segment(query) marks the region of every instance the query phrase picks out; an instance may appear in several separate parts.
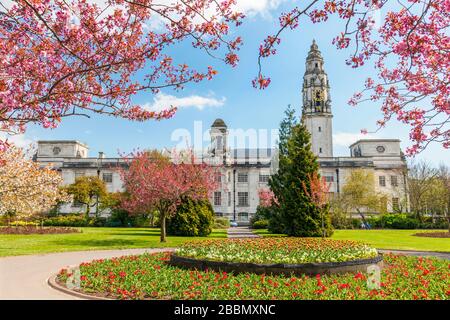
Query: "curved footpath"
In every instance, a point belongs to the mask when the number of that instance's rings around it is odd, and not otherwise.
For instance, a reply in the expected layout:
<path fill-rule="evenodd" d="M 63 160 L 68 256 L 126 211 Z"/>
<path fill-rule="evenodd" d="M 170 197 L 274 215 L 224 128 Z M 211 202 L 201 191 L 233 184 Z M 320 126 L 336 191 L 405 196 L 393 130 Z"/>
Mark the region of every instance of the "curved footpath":
<path fill-rule="evenodd" d="M 14 299 L 29 300 L 39 299 L 42 300 L 71 300 L 80 298 L 65 294 L 50 287 L 47 282 L 48 278 L 56 273 L 62 268 L 75 265 L 97 259 L 109 258 L 127 255 L 141 254 L 145 252 L 150 252 L 150 253 L 173 250 L 169 248 L 161 249 L 138 249 L 116 250 L 88 251 L 56 253 L 38 255 L 16 256 L 0 258 L 0 300 L 16 300 Z"/>
<path fill-rule="evenodd" d="M 0 300 L 11 299 L 17 299 L 28 300 L 32 299 L 49 300 L 65 300 L 82 299 L 69 295 L 65 294 L 50 287 L 47 283 L 48 278 L 56 273 L 62 268 L 75 265 L 97 259 L 108 258 L 126 255 L 140 254 L 146 252 L 157 252 L 173 250 L 169 248 L 161 249 L 139 249 L 117 250 L 89 251 L 73 252 L 55 253 L 39 255 L 17 256 L 0 258 Z M 379 250 L 382 252 L 390 252 L 402 254 L 421 256 L 433 256 L 450 260 L 450 253 L 409 251 L 391 250 Z"/>

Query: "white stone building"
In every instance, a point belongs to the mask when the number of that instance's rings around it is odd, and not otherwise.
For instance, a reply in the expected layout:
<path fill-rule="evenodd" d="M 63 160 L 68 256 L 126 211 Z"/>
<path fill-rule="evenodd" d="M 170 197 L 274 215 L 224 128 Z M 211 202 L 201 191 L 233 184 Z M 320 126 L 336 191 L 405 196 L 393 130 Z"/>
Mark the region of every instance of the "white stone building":
<path fill-rule="evenodd" d="M 400 147 L 400 139 L 382 139 L 360 140 L 350 146 L 350 157 L 334 157 L 332 141 L 332 115 L 330 85 L 324 67 L 324 62 L 316 43 L 313 42 L 307 58 L 302 92 L 303 98 L 302 116 L 312 138 L 312 150 L 318 156 L 321 173 L 330 184 L 330 193 L 339 194 L 346 178 L 352 170 L 361 168 L 373 171 L 375 178 L 376 189 L 387 195 L 388 200 L 387 207 L 388 211 L 407 210 L 408 204 L 406 190 L 406 163 Z M 228 127 L 222 119 L 218 119 L 210 126 L 211 145 L 202 160 L 209 163 L 219 163 L 223 165 L 223 174 L 220 179 L 221 188 L 213 194 L 211 201 L 217 216 L 223 216 L 245 225 L 255 212 L 259 203 L 258 190 L 268 187 L 267 181 L 276 168 L 276 153 L 274 149 L 229 149 L 228 144 Z M 110 192 L 122 191 L 122 184 L 117 168 L 126 165 L 121 158 L 107 158 L 101 153 L 96 157 L 89 157 L 87 145 L 77 141 L 55 141 L 38 141 L 38 149 L 35 160 L 43 164 L 52 163 L 61 173 L 65 184 L 72 184 L 79 175 L 96 175 L 104 180 Z M 84 211 L 78 204 L 66 204 L 59 209 L 63 213 Z"/>

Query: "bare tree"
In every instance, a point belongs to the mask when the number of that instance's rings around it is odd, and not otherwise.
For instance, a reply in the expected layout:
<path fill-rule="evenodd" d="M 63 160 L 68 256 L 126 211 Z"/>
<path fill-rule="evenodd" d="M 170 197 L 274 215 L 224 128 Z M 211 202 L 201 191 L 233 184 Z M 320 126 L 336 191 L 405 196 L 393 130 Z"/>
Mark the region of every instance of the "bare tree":
<path fill-rule="evenodd" d="M 428 163 L 424 161 L 420 161 L 415 163 L 411 162 L 409 166 L 409 170 L 407 187 L 410 199 L 411 211 L 415 216 L 418 220 L 422 221 L 423 213 L 427 211 L 427 201 L 426 197 L 427 193 L 430 189 L 433 183 L 433 180 L 438 174 L 437 170 Z"/>
<path fill-rule="evenodd" d="M 438 179 L 442 181 L 441 182 L 444 187 L 445 192 L 444 197 L 444 202 L 446 205 L 444 209 L 445 215 L 447 217 L 449 233 L 450 233 L 450 167 L 442 163 L 439 167 L 438 170 Z"/>

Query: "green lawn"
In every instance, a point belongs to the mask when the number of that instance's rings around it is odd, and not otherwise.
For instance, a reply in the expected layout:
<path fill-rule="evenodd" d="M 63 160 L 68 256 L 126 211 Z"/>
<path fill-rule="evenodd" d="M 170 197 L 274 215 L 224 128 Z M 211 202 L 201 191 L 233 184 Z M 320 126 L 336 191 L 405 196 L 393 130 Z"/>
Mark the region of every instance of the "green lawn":
<path fill-rule="evenodd" d="M 198 240 L 214 238 L 226 238 L 226 229 L 215 229 L 209 237 L 177 237 L 169 236 L 166 243 L 161 244 L 159 240 L 159 229 L 149 228 L 82 228 L 82 233 L 51 235 L 0 235 L 0 256 L 6 256 L 36 254 L 71 251 L 137 248 L 175 247 L 188 240 Z"/>
<path fill-rule="evenodd" d="M 161 244 L 159 240 L 159 229 L 141 228 L 82 228 L 83 233 L 75 234 L 47 235 L 0 235 L 0 256 L 38 254 L 56 252 L 91 250 L 137 248 L 175 247 L 186 241 L 216 238 L 226 238 L 226 229 L 214 230 L 210 236 L 205 238 L 197 237 L 168 237 L 167 243 Z M 335 230 L 333 239 L 342 239 L 363 241 L 381 249 L 393 249 L 450 252 L 450 239 L 417 237 L 411 235 L 418 232 L 426 232 L 422 230 Z M 271 234 L 264 230 L 255 230 L 255 232 L 264 236 L 280 236 Z"/>
<path fill-rule="evenodd" d="M 333 239 L 362 241 L 380 249 L 416 250 L 423 251 L 433 251 L 450 252 L 450 238 L 437 238 L 417 237 L 412 235 L 419 232 L 431 232 L 428 230 L 335 230 L 334 234 L 332 237 Z M 254 232 L 263 236 L 279 236 L 275 234 L 271 234 L 266 230 L 255 230 Z"/>

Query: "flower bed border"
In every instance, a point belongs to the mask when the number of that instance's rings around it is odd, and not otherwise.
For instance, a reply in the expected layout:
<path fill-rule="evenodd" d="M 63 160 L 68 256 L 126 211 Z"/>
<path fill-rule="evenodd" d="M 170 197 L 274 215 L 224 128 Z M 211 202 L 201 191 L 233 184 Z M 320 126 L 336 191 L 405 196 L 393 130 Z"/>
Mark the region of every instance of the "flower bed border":
<path fill-rule="evenodd" d="M 229 262 L 207 260 L 203 260 L 180 256 L 173 254 L 168 262 L 169 265 L 188 269 L 207 270 L 221 271 L 237 273 L 247 273 L 279 275 L 300 275 L 335 274 L 348 273 L 367 272 L 367 266 L 376 265 L 381 268 L 383 267 L 383 254 L 379 252 L 378 257 L 366 259 L 359 259 L 350 261 L 340 262 L 315 263 L 293 264 L 261 264 L 251 263 Z"/>

